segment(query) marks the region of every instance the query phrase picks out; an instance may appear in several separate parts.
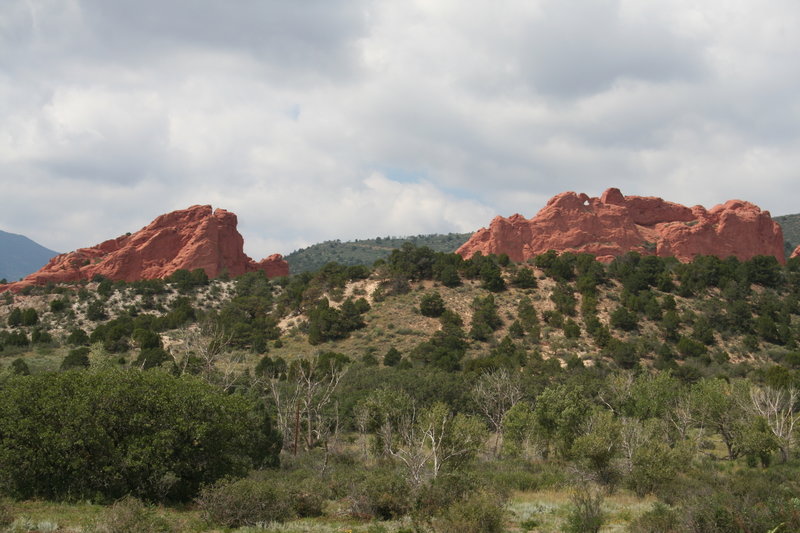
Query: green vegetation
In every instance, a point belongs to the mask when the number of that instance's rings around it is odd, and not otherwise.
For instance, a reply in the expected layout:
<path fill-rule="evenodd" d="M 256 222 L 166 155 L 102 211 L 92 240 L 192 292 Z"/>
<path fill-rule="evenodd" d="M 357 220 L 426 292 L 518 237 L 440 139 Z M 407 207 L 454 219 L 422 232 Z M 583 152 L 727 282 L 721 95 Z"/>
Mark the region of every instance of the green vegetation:
<path fill-rule="evenodd" d="M 405 243 L 410 243 L 416 246 L 425 246 L 435 251 L 442 252 L 453 252 L 465 242 L 472 234 L 448 233 L 450 234 L 435 234 L 406 237 L 382 237 L 342 242 L 338 240 L 327 241 L 294 251 L 285 257 L 293 274 L 317 271 L 327 263 L 334 262 L 344 265 L 362 265 L 371 266 L 376 261 L 388 257 L 392 250 L 400 247 Z"/>
<path fill-rule="evenodd" d="M 45 522 L 79 531 L 178 530 L 426 532 L 559 531 L 791 531 L 800 529 L 800 462 L 795 425 L 800 419 L 800 260 L 783 265 L 763 256 L 747 261 L 701 257 L 690 263 L 630 253 L 605 266 L 586 255 L 548 253 L 520 265 L 503 256 L 479 256 L 469 259 L 406 243 L 370 268 L 329 263 L 318 270 L 272 280 L 254 272 L 233 280 L 207 280 L 198 273 L 181 272 L 163 281 L 124 283 L 100 279 L 72 286 L 45 287 L 0 299 L 0 491 L 7 498 L 0 511 L 17 530 L 46 530 Z"/>
<path fill-rule="evenodd" d="M 781 226 L 784 235 L 784 239 L 787 244 L 786 248 L 788 257 L 795 248 L 800 245 L 800 214 L 792 214 L 790 215 L 786 215 L 774 217 L 772 218 Z"/>

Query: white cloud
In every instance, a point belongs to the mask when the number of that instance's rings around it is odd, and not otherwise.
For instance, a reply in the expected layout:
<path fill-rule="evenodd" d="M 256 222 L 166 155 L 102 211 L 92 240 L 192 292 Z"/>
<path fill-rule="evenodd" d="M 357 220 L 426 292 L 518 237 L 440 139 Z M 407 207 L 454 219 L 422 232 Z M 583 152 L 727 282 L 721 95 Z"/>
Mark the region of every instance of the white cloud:
<path fill-rule="evenodd" d="M 778 215 L 800 211 L 791 191 L 796 180 L 800 142 L 800 73 L 795 66 L 800 40 L 800 5 L 788 0 L 722 2 L 601 0 L 573 3 L 550 0 L 497 2 L 326 0 L 290 3 L 274 0 L 233 4 L 204 0 L 111 2 L 104 0 L 10 0 L 0 5 L 0 229 L 24 234 L 62 252 L 137 229 L 162 212 L 206 202 L 237 212 L 250 255 L 257 258 L 325 240 L 477 229 L 497 214 L 535 214 L 550 195 L 569 189 L 596 195 L 613 185 L 630 194 L 657 195 L 683 203 L 711 205 L 735 197 L 754 201 Z"/>

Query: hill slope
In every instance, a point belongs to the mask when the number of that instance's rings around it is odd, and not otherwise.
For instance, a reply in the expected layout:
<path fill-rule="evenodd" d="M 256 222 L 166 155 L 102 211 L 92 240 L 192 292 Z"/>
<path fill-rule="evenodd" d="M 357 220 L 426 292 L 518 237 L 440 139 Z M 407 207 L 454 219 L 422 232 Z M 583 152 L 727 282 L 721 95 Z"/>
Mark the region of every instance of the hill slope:
<path fill-rule="evenodd" d="M 297 250 L 289 254 L 285 258 L 288 263 L 292 274 L 317 270 L 329 262 L 335 262 L 345 265 L 371 265 L 377 260 L 387 257 L 392 250 L 401 247 L 404 242 L 411 242 L 418 246 L 426 246 L 435 251 L 444 252 L 453 252 L 466 241 L 473 234 L 469 233 L 449 233 L 399 237 L 390 237 L 359 240 L 342 242 L 338 240 L 327 241 Z"/>
<path fill-rule="evenodd" d="M 800 214 L 789 214 L 791 215 L 786 215 L 774 217 L 774 219 L 782 228 L 784 236 L 784 240 L 790 244 L 785 248 L 788 250 L 787 257 L 800 243 Z"/>
<path fill-rule="evenodd" d="M 47 263 L 50 258 L 59 253 L 46 248 L 26 237 L 21 235 L 0 231 L 0 279 L 6 279 L 10 281 L 15 281 L 37 270 Z"/>

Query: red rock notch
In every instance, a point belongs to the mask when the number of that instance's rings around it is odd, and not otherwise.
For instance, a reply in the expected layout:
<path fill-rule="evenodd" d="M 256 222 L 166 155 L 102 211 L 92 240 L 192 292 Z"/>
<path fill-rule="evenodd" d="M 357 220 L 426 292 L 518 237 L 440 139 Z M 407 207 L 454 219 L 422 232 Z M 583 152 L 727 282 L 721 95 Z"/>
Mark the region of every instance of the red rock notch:
<path fill-rule="evenodd" d="M 274 254 L 257 263 L 243 253 L 243 239 L 237 230 L 237 216 L 221 208 L 213 211 L 209 204 L 176 211 L 160 216 L 140 231 L 109 240 L 90 248 L 84 248 L 54 257 L 43 268 L 20 281 L 0 287 L 0 291 L 10 289 L 16 291 L 28 286 L 77 281 L 91 278 L 98 274 L 113 280 L 135 281 L 143 279 L 164 278 L 181 269 L 191 270 L 202 268 L 211 279 L 226 271 L 231 277 L 262 269 L 270 277 L 289 275 L 288 263 L 278 254 Z"/>
<path fill-rule="evenodd" d="M 769 213 L 748 202 L 732 200 L 708 210 L 699 205 L 690 208 L 655 197 L 623 196 L 617 188 L 605 190 L 600 198 L 591 198 L 582 193 L 566 192 L 556 195 L 531 220 L 517 214 L 507 218 L 497 216 L 487 228 L 479 229 L 457 252 L 467 259 L 478 252 L 488 255 L 506 253 L 513 261 L 522 261 L 550 250 L 592 254 L 601 261 L 608 262 L 629 251 L 637 251 L 644 255 L 673 256 L 684 262 L 690 261 L 697 255 L 734 256 L 744 261 L 758 255 L 773 255 L 781 262 L 785 261 L 782 230 Z"/>

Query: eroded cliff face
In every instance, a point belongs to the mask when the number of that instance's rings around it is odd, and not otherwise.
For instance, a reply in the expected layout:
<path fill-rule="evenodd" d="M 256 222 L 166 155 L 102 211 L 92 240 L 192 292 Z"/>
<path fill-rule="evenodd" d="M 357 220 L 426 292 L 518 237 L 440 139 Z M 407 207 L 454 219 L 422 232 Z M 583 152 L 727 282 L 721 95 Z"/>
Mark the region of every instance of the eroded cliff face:
<path fill-rule="evenodd" d="M 237 230 L 237 215 L 223 209 L 213 210 L 209 204 L 176 211 L 160 216 L 140 231 L 110 240 L 89 248 L 84 248 L 54 257 L 41 269 L 16 283 L 0 286 L 0 290 L 18 290 L 26 286 L 78 281 L 101 275 L 109 279 L 129 281 L 167 277 L 179 269 L 192 270 L 202 268 L 211 279 L 225 272 L 233 277 L 250 271 L 263 270 L 270 278 L 289 274 L 288 264 L 278 253 L 256 262 L 243 253 L 243 239 Z"/>
<path fill-rule="evenodd" d="M 616 188 L 607 189 L 599 198 L 592 198 L 583 193 L 565 192 L 552 197 L 534 218 L 528 219 L 517 213 L 508 218 L 497 216 L 488 227 L 478 230 L 457 252 L 467 259 L 479 251 L 485 255 L 506 253 L 512 260 L 522 261 L 548 251 L 590 253 L 606 263 L 629 251 L 636 251 L 645 255 L 674 256 L 683 262 L 691 261 L 695 255 L 713 255 L 723 258 L 730 256 L 745 260 L 757 255 L 772 255 L 784 262 L 783 238 L 780 226 L 772 220 L 769 213 L 748 202 L 732 200 L 708 210 L 701 206 L 688 207 L 655 197 L 625 196 Z"/>

